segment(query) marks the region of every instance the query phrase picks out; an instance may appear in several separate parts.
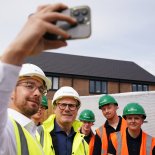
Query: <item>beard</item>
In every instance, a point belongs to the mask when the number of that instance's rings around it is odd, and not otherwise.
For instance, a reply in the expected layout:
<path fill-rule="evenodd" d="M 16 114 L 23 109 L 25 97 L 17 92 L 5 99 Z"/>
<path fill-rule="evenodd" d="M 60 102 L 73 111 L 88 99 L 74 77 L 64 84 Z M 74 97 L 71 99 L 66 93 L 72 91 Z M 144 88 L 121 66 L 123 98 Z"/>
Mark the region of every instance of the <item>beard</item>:
<path fill-rule="evenodd" d="M 15 104 L 17 108 L 18 109 L 20 110 L 18 111 L 24 115 L 29 118 L 33 115 L 38 112 L 40 103 L 41 102 L 39 98 L 36 98 L 28 97 L 23 100 L 17 100 L 19 101 L 15 100 Z"/>
<path fill-rule="evenodd" d="M 35 114 L 36 114 L 39 108 L 27 109 L 28 108 L 24 109 L 23 110 L 24 113 L 22 113 L 28 117 L 30 117 Z"/>

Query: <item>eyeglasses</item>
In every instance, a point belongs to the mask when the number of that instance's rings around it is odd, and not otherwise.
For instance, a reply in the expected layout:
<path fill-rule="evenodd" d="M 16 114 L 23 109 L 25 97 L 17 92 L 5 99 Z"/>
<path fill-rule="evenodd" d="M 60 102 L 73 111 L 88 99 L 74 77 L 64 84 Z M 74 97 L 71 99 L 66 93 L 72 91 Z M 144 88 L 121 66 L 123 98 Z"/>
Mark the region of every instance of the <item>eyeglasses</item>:
<path fill-rule="evenodd" d="M 47 91 L 45 87 L 41 86 L 40 87 L 36 86 L 36 84 L 32 82 L 28 81 L 24 81 L 26 82 L 21 82 L 17 83 L 17 86 L 23 86 L 28 90 L 32 92 L 34 92 L 37 88 L 42 95 L 48 94 L 47 93 Z"/>
<path fill-rule="evenodd" d="M 73 104 L 61 103 L 57 103 L 58 106 L 60 110 L 64 110 L 68 105 L 69 110 L 71 111 L 75 111 L 77 108 L 77 104 Z"/>

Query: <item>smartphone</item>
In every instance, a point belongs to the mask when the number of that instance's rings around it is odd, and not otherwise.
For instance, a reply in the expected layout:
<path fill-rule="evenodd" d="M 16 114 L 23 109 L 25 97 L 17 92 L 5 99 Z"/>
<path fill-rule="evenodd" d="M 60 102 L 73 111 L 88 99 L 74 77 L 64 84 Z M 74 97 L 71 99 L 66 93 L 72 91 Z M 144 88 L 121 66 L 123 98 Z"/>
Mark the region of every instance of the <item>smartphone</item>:
<path fill-rule="evenodd" d="M 87 38 L 91 36 L 91 11 L 89 7 L 90 6 L 76 6 L 62 11 L 60 12 L 66 15 L 68 15 L 72 17 L 76 18 L 77 22 L 77 24 L 76 25 L 72 25 L 64 21 L 57 21 L 53 24 L 55 24 L 69 33 L 71 37 L 66 40 L 81 39 Z M 45 39 L 50 40 L 62 40 L 64 39 L 60 36 L 54 34 L 46 33 L 44 36 Z"/>

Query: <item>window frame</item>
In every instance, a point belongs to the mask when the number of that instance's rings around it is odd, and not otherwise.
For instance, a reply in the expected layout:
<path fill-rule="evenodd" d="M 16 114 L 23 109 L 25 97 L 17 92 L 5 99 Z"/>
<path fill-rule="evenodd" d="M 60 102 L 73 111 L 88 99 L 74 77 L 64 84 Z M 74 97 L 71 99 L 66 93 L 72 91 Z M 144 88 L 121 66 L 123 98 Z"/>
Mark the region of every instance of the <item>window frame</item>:
<path fill-rule="evenodd" d="M 132 83 L 132 93 L 133 92 L 145 91 L 149 91 L 149 85 L 145 84 L 136 83 Z M 134 86 L 136 88 L 133 89 Z M 142 87 L 141 88 L 141 89 L 138 88 Z"/>
<path fill-rule="evenodd" d="M 47 77 L 51 80 L 52 84 L 50 90 L 53 90 L 54 91 L 59 89 L 59 82 L 60 80 L 58 76 L 49 76 Z M 55 80 L 53 79 L 57 78 L 57 89 L 56 87 L 55 89 L 53 84 L 55 83 Z"/>
<path fill-rule="evenodd" d="M 89 93 L 92 94 L 107 94 L 108 90 L 107 89 L 107 81 L 99 80 L 89 80 Z M 98 88 L 100 89 L 97 89 L 97 84 L 99 87 Z M 92 88 L 93 86 L 93 90 Z"/>

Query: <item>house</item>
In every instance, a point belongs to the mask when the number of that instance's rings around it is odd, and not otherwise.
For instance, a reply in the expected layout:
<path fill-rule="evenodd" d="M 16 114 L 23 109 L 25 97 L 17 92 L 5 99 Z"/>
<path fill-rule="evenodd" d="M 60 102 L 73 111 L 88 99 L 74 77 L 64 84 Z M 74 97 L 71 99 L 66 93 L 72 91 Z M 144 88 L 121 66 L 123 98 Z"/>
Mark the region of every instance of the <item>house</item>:
<path fill-rule="evenodd" d="M 155 90 L 155 77 L 147 71 L 136 64 L 136 63 L 129 61 L 116 60 L 100 58 L 74 55 L 57 53 L 51 52 L 44 52 L 40 54 L 40 55 L 26 59 L 26 62 L 35 64 L 42 68 L 47 76 L 51 79 L 52 83 L 52 87 L 49 93 L 48 92 L 48 97 L 52 98 L 52 97 L 56 90 L 62 86 L 71 86 L 75 88 L 79 92 L 80 96 L 86 96 L 100 94 L 107 94 L 107 93 L 111 94 L 128 92 L 143 91 L 150 91 Z"/>

